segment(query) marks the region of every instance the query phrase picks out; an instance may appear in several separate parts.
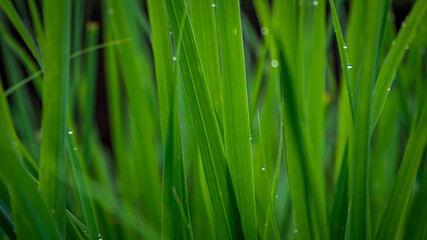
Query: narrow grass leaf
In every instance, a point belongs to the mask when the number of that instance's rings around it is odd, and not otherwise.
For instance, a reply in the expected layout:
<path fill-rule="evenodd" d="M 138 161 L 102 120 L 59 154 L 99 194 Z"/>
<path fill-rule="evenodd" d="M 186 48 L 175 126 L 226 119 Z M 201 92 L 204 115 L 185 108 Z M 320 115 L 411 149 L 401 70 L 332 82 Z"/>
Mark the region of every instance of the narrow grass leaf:
<path fill-rule="evenodd" d="M 220 6 L 216 5 L 214 1 L 198 0 L 191 0 L 189 5 L 190 7 L 190 14 L 197 47 L 203 68 L 212 102 L 218 119 L 222 122 L 223 120 L 223 107 L 223 91 L 219 49 L 218 42 L 217 22 L 216 13 Z M 220 5 L 220 2 L 216 3 Z"/>
<path fill-rule="evenodd" d="M 224 137 L 226 156 L 232 179 L 241 218 L 242 222 L 242 226 L 246 239 L 256 239 L 256 228 L 257 230 L 255 199 L 254 172 L 252 158 L 252 154 L 249 119 L 248 101 L 246 83 L 246 78 L 241 25 L 240 18 L 240 6 L 238 0 L 221 0 L 217 2 L 218 24 L 218 31 L 221 54 L 223 85 L 224 109 Z"/>
<path fill-rule="evenodd" d="M 95 213 L 94 213 L 91 201 L 91 196 L 88 190 L 84 175 L 85 173 L 83 170 L 81 165 L 85 161 L 80 161 L 78 156 L 76 152 L 76 149 L 71 136 L 67 136 L 67 147 L 68 157 L 71 168 L 72 175 L 74 178 L 76 189 L 75 191 L 78 196 L 87 228 L 87 232 L 90 240 L 98 240 L 98 232 L 97 225 L 95 221 Z"/>
<path fill-rule="evenodd" d="M 353 121 L 354 121 L 355 115 L 355 108 L 354 99 L 351 81 L 350 82 L 349 66 L 351 66 L 348 61 L 347 52 L 347 45 L 345 44 L 343 36 L 338 17 L 333 0 L 329 0 L 334 26 L 340 57 L 341 63 L 341 67 L 343 71 L 343 75 L 347 88 L 347 93 L 350 105 L 350 108 Z"/>
<path fill-rule="evenodd" d="M 67 95 L 69 76 L 70 33 L 71 15 L 71 1 L 67 0 L 63 1 L 48 0 L 44 2 L 44 19 L 57 19 L 54 21 L 45 21 L 46 46 L 50 46 L 45 51 L 45 57 L 46 66 L 43 90 L 42 134 L 43 138 L 41 144 L 39 190 L 48 207 L 49 211 L 53 214 L 54 219 L 61 234 L 65 233 L 66 180 L 66 164 L 65 139 L 68 132 L 66 128 L 66 117 Z"/>
<path fill-rule="evenodd" d="M 165 146 L 168 126 L 169 112 L 170 109 L 169 104 L 170 100 L 169 99 L 172 95 L 174 85 L 167 81 L 174 77 L 173 60 L 171 48 L 171 37 L 169 33 L 170 31 L 167 17 L 166 8 L 164 1 L 152 0 L 148 0 L 147 4 L 151 27 L 151 38 L 154 58 L 154 62 L 158 95 L 159 102 L 162 137 L 163 146 Z"/>

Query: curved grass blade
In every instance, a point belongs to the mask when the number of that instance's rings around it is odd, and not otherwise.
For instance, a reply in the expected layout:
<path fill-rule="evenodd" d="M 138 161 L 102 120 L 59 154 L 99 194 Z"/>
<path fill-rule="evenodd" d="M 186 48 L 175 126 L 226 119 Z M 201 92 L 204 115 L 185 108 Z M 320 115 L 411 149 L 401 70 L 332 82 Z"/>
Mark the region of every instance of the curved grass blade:
<path fill-rule="evenodd" d="M 24 25 L 17 12 L 13 5 L 12 1 L 10 0 L 4 0 L 0 1 L 0 6 L 3 10 L 24 41 L 41 68 L 44 69 L 44 63 L 39 52 L 35 43 L 29 32 Z"/>
<path fill-rule="evenodd" d="M 39 190 L 47 205 L 50 212 L 52 212 L 54 219 L 61 234 L 65 233 L 66 182 L 66 137 L 67 133 L 66 124 L 66 116 L 67 96 L 69 77 L 70 32 L 71 18 L 71 0 L 60 1 L 52 0 L 46 0 L 44 3 L 44 19 L 55 19 L 55 21 L 45 21 L 46 45 L 50 47 L 45 50 L 45 58 L 46 66 L 43 90 L 42 134 L 43 138 L 41 144 Z"/>
<path fill-rule="evenodd" d="M 184 88 L 188 98 L 194 130 L 200 151 L 208 185 L 213 207 L 215 213 L 215 223 L 218 238 L 227 239 L 242 237 L 240 222 L 240 218 L 238 213 L 232 184 L 228 169 L 218 124 L 215 115 L 208 88 L 195 41 L 191 24 L 188 15 L 186 6 L 184 0 L 167 0 L 166 3 L 168 15 L 172 28 L 172 32 L 174 36 L 180 36 L 182 33 L 182 42 L 180 58 L 180 66 L 183 78 Z M 181 33 L 179 24 L 181 19 L 184 19 L 184 25 Z"/>
<path fill-rule="evenodd" d="M 246 239 L 257 239 L 256 228 L 257 230 L 255 199 L 254 174 L 250 132 L 248 103 L 246 81 L 245 65 L 243 51 L 243 44 L 240 17 L 240 6 L 238 0 L 218 0 L 217 5 L 219 42 L 221 51 L 222 74 L 223 80 L 224 114 L 224 141 L 227 160 L 235 192 L 241 218 L 243 231 Z"/>
<path fill-rule="evenodd" d="M 334 27 L 340 56 L 341 63 L 341 67 L 343 71 L 343 75 L 347 88 L 347 93 L 350 104 L 351 115 L 354 123 L 355 115 L 355 106 L 353 92 L 351 88 L 352 83 L 351 85 L 349 70 L 349 66 L 351 66 L 348 61 L 347 50 L 347 45 L 345 44 L 343 36 L 338 17 L 333 0 L 329 0 Z"/>
<path fill-rule="evenodd" d="M 392 83 L 395 75 L 406 51 L 406 48 L 410 43 L 414 37 L 418 26 L 427 11 L 427 1 L 418 0 L 414 5 L 411 11 L 402 26 L 395 40 L 394 40 L 385 60 L 380 70 L 375 87 L 372 117 L 372 120 L 370 128 L 370 132 L 372 133 L 383 109 Z"/>
<path fill-rule="evenodd" d="M 427 105 L 424 104 L 418 124 L 416 128 L 411 135 L 406 148 L 404 156 L 395 181 L 391 195 L 389 197 L 388 203 L 381 220 L 375 239 L 379 240 L 386 239 L 395 239 L 397 232 L 401 229 L 403 224 L 402 220 L 409 200 L 411 196 L 412 186 L 414 183 L 417 173 L 427 142 Z"/>

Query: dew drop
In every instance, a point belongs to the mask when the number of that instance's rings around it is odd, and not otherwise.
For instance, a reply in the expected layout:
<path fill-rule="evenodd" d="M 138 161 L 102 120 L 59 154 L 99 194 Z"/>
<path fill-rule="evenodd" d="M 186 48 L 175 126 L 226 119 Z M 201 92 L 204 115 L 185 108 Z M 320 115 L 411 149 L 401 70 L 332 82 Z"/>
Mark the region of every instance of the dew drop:
<path fill-rule="evenodd" d="M 109 15 L 113 15 L 114 14 L 114 10 L 115 9 L 112 8 L 108 9 L 108 13 Z"/>
<path fill-rule="evenodd" d="M 262 27 L 261 30 L 261 34 L 265 36 L 266 35 L 269 33 L 269 29 L 266 27 Z"/>
<path fill-rule="evenodd" d="M 68 130 L 68 134 L 71 135 L 73 134 L 73 131 L 72 130 Z"/>
<path fill-rule="evenodd" d="M 216 4 L 214 3 L 210 6 L 215 7 L 216 7 Z"/>
<path fill-rule="evenodd" d="M 347 64 L 347 69 L 352 69 L 352 68 L 351 64 Z"/>
<path fill-rule="evenodd" d="M 392 45 L 396 45 L 396 41 L 394 39 L 392 42 Z"/>
<path fill-rule="evenodd" d="M 273 60 L 271 61 L 271 65 L 273 68 L 277 68 L 279 64 L 277 60 Z"/>
<path fill-rule="evenodd" d="M 316 6 L 318 6 L 319 2 L 317 1 L 313 1 L 313 5 Z"/>
<path fill-rule="evenodd" d="M 295 233 L 299 232 L 298 231 L 296 228 L 292 231 Z"/>
<path fill-rule="evenodd" d="M 177 59 L 175 56 L 171 59 L 174 61 L 178 60 Z"/>
<path fill-rule="evenodd" d="M 253 138 L 251 134 L 248 139 L 251 141 L 253 140 Z"/>
<path fill-rule="evenodd" d="M 347 44 L 344 44 L 343 48 L 345 49 L 349 48 L 347 46 Z"/>
<path fill-rule="evenodd" d="M 387 91 L 390 92 L 391 90 L 391 88 L 388 88 Z"/>
<path fill-rule="evenodd" d="M 405 27 L 406 26 L 406 22 L 404 21 L 401 23 L 401 27 Z"/>
<path fill-rule="evenodd" d="M 406 45 L 405 49 L 406 47 L 406 50 L 409 50 L 410 46 L 409 48 L 409 45 Z"/>
<path fill-rule="evenodd" d="M 261 169 L 263 170 L 261 171 L 265 171 L 266 169 L 266 167 L 264 165 Z"/>
<path fill-rule="evenodd" d="M 77 151 L 77 147 L 74 147 L 74 151 Z"/>
<path fill-rule="evenodd" d="M 278 196 L 278 195 L 276 195 L 275 197 L 277 200 Z"/>
<path fill-rule="evenodd" d="M 348 208 L 348 212 L 350 212 L 350 208 Z"/>

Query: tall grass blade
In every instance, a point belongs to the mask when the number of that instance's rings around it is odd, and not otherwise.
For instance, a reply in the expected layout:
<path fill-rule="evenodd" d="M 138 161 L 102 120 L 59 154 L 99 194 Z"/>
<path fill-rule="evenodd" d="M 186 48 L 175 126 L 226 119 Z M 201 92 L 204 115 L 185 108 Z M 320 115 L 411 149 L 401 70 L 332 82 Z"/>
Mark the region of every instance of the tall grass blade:
<path fill-rule="evenodd" d="M 46 68 L 44 77 L 43 94 L 42 131 L 43 138 L 41 144 L 39 190 L 49 209 L 53 216 L 58 229 L 61 234 L 65 234 L 66 178 L 66 164 L 65 139 L 68 132 L 66 128 L 66 117 L 67 95 L 69 76 L 70 33 L 71 15 L 71 1 L 67 0 L 63 1 L 50 0 L 46 0 L 43 5 L 44 9 L 44 19 L 57 19 L 54 21 L 45 21 L 45 26 L 46 46 L 50 47 L 46 49 L 44 59 L 46 64 Z"/>
<path fill-rule="evenodd" d="M 173 84 L 170 84 L 169 80 L 174 76 L 172 51 L 171 48 L 171 37 L 169 33 L 169 25 L 167 19 L 166 7 L 164 1 L 152 0 L 148 0 L 147 4 L 151 27 L 151 37 L 153 49 L 154 61 L 158 94 L 159 102 L 162 137 L 163 146 L 165 147 L 168 128 L 169 112 L 170 108 L 169 105 L 173 90 Z"/>
<path fill-rule="evenodd" d="M 219 6 L 215 4 L 220 4 L 220 2 L 200 0 L 190 0 L 190 12 L 194 34 L 200 58 L 203 68 L 212 102 L 218 119 L 223 122 L 223 114 L 224 110 L 223 99 L 223 90 L 220 59 L 218 40 L 217 23 L 216 13 Z"/>
<path fill-rule="evenodd" d="M 255 201 L 254 172 L 252 160 L 251 135 L 249 121 L 248 99 L 247 95 L 245 65 L 243 53 L 243 46 L 241 25 L 240 18 L 240 8 L 238 0 L 221 0 L 217 2 L 218 24 L 218 31 L 221 54 L 223 85 L 224 109 L 224 141 L 227 160 L 231 175 L 241 218 L 242 222 L 242 226 L 246 239 L 256 239 L 256 231 L 257 227 Z"/>

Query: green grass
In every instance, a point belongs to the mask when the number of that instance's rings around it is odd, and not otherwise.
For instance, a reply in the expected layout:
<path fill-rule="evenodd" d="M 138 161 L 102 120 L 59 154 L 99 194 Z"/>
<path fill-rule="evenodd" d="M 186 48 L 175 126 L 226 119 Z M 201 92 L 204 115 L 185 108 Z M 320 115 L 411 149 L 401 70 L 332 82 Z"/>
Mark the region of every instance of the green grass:
<path fill-rule="evenodd" d="M 0 239 L 338 239 L 427 239 L 427 97 L 427 0 L 406 1 L 407 11 L 399 10 L 403 1 L 333 0 L 247 0 L 110 0 L 102 1 L 62 0 L 0 0 Z"/>

